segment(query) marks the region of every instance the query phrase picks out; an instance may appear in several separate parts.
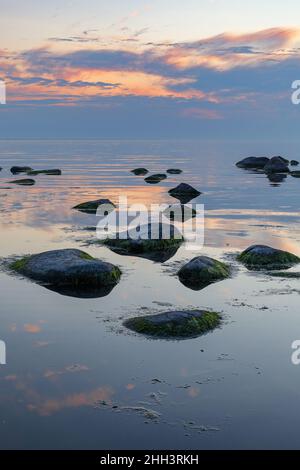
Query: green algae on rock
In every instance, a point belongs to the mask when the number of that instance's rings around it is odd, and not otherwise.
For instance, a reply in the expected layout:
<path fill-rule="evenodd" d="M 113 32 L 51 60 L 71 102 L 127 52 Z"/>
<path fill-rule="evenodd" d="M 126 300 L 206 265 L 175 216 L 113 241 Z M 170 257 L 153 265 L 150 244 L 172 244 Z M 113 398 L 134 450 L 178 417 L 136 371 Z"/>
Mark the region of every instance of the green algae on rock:
<path fill-rule="evenodd" d="M 141 226 L 136 229 L 131 229 L 125 232 L 117 233 L 115 238 L 107 238 L 102 242 L 106 245 L 113 251 L 121 255 L 137 256 L 159 262 L 164 262 L 176 253 L 177 250 L 184 240 L 182 235 L 177 228 L 172 225 L 159 223 L 157 224 L 153 224 L 149 223 Z"/>
<path fill-rule="evenodd" d="M 190 288 L 194 290 L 200 290 L 205 287 L 212 283 L 228 278 L 230 275 L 230 268 L 225 264 L 217 260 L 204 256 L 200 256 L 193 259 L 179 270 L 178 275 L 180 280 L 185 286 Z"/>
<path fill-rule="evenodd" d="M 124 322 L 124 326 L 133 331 L 142 334 L 158 338 L 171 339 L 184 339 L 197 337 L 211 331 L 219 326 L 221 322 L 221 315 L 215 312 L 195 310 L 191 310 L 189 311 L 178 311 L 166 312 L 159 314 L 132 318 Z"/>
<path fill-rule="evenodd" d="M 287 269 L 291 267 L 300 262 L 300 258 L 293 254 L 288 252 L 263 245 L 253 245 L 248 248 L 236 258 L 241 262 L 249 269 L 256 270 L 270 270 Z"/>
<path fill-rule="evenodd" d="M 119 282 L 121 275 L 120 269 L 115 265 L 99 260 L 80 250 L 74 249 L 64 249 L 40 253 L 40 254 L 26 256 L 10 264 L 10 269 L 48 287 L 53 290 L 62 291 L 70 289 L 76 293 L 77 290 L 79 294 L 82 292 L 93 291 L 95 297 L 102 296 L 97 294 L 98 289 L 100 293 L 102 289 L 111 288 Z"/>

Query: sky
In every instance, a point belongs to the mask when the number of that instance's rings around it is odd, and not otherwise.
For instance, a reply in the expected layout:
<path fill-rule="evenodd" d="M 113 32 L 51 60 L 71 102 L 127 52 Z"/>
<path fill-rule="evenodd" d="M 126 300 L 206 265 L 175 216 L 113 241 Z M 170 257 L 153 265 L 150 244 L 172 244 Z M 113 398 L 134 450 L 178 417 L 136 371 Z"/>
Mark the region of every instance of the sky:
<path fill-rule="evenodd" d="M 296 23 L 300 15 L 300 3 L 295 0 L 255 0 L 248 2 L 236 0 L 109 0 L 42 1 L 38 0 L 0 0 L 0 78 L 6 82 L 7 104 L 0 106 L 0 138 L 232 138 L 297 138 L 300 107 L 291 104 L 291 82 L 300 79 L 300 25 Z"/>

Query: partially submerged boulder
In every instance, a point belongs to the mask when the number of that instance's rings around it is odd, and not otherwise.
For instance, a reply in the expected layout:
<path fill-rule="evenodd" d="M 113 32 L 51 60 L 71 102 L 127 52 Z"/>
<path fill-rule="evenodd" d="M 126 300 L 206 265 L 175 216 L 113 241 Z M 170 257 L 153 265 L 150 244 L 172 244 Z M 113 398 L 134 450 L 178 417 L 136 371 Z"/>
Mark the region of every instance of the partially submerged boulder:
<path fill-rule="evenodd" d="M 167 175 L 165 174 L 155 174 L 150 176 L 146 178 L 145 177 L 145 182 L 147 182 L 149 184 L 157 184 L 162 181 L 166 179 L 167 177 Z"/>
<path fill-rule="evenodd" d="M 263 169 L 268 162 L 269 162 L 269 158 L 265 157 L 248 157 L 236 163 L 236 166 L 240 168 L 249 169 Z"/>
<path fill-rule="evenodd" d="M 46 170 L 33 170 L 27 171 L 27 174 L 30 175 L 37 175 L 41 174 L 48 175 L 61 175 L 62 173 L 63 172 L 59 169 L 50 169 Z"/>
<path fill-rule="evenodd" d="M 293 166 L 298 166 L 299 165 L 299 161 L 295 160 L 291 160 L 290 165 Z"/>
<path fill-rule="evenodd" d="M 182 204 L 173 204 L 166 208 L 163 213 L 165 217 L 172 221 L 179 222 L 185 222 L 197 216 L 197 210 L 192 207 Z"/>
<path fill-rule="evenodd" d="M 184 240 L 182 235 L 177 228 L 170 224 L 153 224 L 149 223 L 141 226 L 136 229 L 132 229 L 116 234 L 114 238 L 107 238 L 104 242 L 105 245 L 118 254 L 128 256 L 136 256 L 148 259 L 157 262 L 164 262 L 172 257 L 176 252 Z"/>
<path fill-rule="evenodd" d="M 265 165 L 264 169 L 265 173 L 289 173 L 289 165 L 288 167 L 289 161 L 281 157 L 274 157 L 269 160 L 269 162 Z"/>
<path fill-rule="evenodd" d="M 15 184 L 25 186 L 30 186 L 35 185 L 35 180 L 31 179 L 18 179 L 20 180 L 16 180 L 10 181 L 11 184 Z"/>
<path fill-rule="evenodd" d="M 193 199 L 197 197 L 202 193 L 200 192 L 188 184 L 184 183 L 181 183 L 176 187 L 170 190 L 169 189 L 169 194 L 173 197 L 179 200 L 182 204 L 186 204 Z"/>
<path fill-rule="evenodd" d="M 80 297 L 100 297 L 107 294 L 118 282 L 121 276 L 121 271 L 117 266 L 94 258 L 81 250 L 73 249 L 64 249 L 45 252 L 38 254 L 24 257 L 12 263 L 10 267 L 12 270 L 41 284 L 52 290 Z"/>
<path fill-rule="evenodd" d="M 290 174 L 292 177 L 296 178 L 300 178 L 300 171 L 291 171 Z"/>
<path fill-rule="evenodd" d="M 167 170 L 167 173 L 173 175 L 177 175 L 182 173 L 182 170 L 181 169 L 171 168 Z"/>
<path fill-rule="evenodd" d="M 106 206 L 105 209 L 107 209 L 107 212 L 110 213 L 114 210 L 116 206 L 108 199 L 98 199 L 100 200 L 89 201 L 79 204 L 72 208 L 75 209 L 81 212 L 92 214 L 96 214 L 99 207 L 102 206 Z"/>
<path fill-rule="evenodd" d="M 135 332 L 153 337 L 167 339 L 183 339 L 194 338 L 204 334 L 220 326 L 221 321 L 221 317 L 218 313 L 214 312 L 195 310 L 189 311 L 174 311 L 161 313 L 161 314 L 138 317 L 130 319 L 124 322 L 124 326 Z"/>
<path fill-rule="evenodd" d="M 15 175 L 21 173 L 29 173 L 27 172 L 32 171 L 32 168 L 28 166 L 12 166 L 10 172 Z"/>
<path fill-rule="evenodd" d="M 291 267 L 300 262 L 300 258 L 293 254 L 288 252 L 263 245 L 253 245 L 248 248 L 242 253 L 238 256 L 237 260 L 245 264 L 248 269 L 259 270 L 272 270 L 287 269 Z"/>
<path fill-rule="evenodd" d="M 179 278 L 182 283 L 186 286 L 194 290 L 200 290 L 212 283 L 228 278 L 230 275 L 230 268 L 225 264 L 217 260 L 204 256 L 200 256 L 194 258 L 180 269 L 178 273 Z"/>
<path fill-rule="evenodd" d="M 139 176 L 145 176 L 149 171 L 145 168 L 137 168 L 131 171 L 134 175 Z"/>

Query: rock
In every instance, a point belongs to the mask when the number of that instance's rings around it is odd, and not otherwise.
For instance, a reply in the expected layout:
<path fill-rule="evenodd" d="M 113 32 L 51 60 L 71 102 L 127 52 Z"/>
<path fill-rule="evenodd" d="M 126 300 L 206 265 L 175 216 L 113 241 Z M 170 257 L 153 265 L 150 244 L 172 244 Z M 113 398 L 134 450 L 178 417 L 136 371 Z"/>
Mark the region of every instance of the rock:
<path fill-rule="evenodd" d="M 27 166 L 21 167 L 23 166 L 13 166 L 10 171 L 11 171 L 12 174 L 26 173 L 33 170 L 32 169 L 32 168 Z"/>
<path fill-rule="evenodd" d="M 269 158 L 265 157 L 248 157 L 236 163 L 236 167 L 247 169 L 259 169 L 260 167 L 262 170 L 269 161 Z"/>
<path fill-rule="evenodd" d="M 299 165 L 299 161 L 295 160 L 291 160 L 290 165 L 293 166 L 298 166 Z"/>
<path fill-rule="evenodd" d="M 27 174 L 30 175 L 37 175 L 41 174 L 50 175 L 61 175 L 62 173 L 63 172 L 59 169 L 51 169 L 47 170 L 33 170 L 27 171 Z"/>
<path fill-rule="evenodd" d="M 197 190 L 188 184 L 184 183 L 179 184 L 177 187 L 170 190 L 169 189 L 169 194 L 173 197 L 179 200 L 182 204 L 186 204 L 193 199 L 202 194 L 202 193 Z"/>
<path fill-rule="evenodd" d="M 163 215 L 167 218 L 172 221 L 181 222 L 185 222 L 197 216 L 197 211 L 193 208 L 183 204 L 173 204 L 164 210 Z"/>
<path fill-rule="evenodd" d="M 85 213 L 94 214 L 96 214 L 99 207 L 104 205 L 107 206 L 107 212 L 110 213 L 114 210 L 116 206 L 108 199 L 100 199 L 98 200 L 90 201 L 82 203 L 72 208 Z"/>
<path fill-rule="evenodd" d="M 280 174 L 274 173 L 267 173 L 267 175 L 266 175 L 268 179 L 272 185 L 277 186 L 281 183 L 285 181 L 287 177 L 287 174 L 283 173 L 278 173 Z"/>
<path fill-rule="evenodd" d="M 181 282 L 186 286 L 194 290 L 200 290 L 205 287 L 212 283 L 228 278 L 230 274 L 230 270 L 228 266 L 221 262 L 205 256 L 200 256 L 193 259 L 179 270 L 178 275 Z"/>
<path fill-rule="evenodd" d="M 274 157 L 270 159 L 270 161 L 265 165 L 264 169 L 265 173 L 289 173 L 289 169 L 288 164 L 282 157 Z"/>
<path fill-rule="evenodd" d="M 100 297 L 107 294 L 118 282 L 121 276 L 121 272 L 118 267 L 94 258 L 81 250 L 73 249 L 64 249 L 40 253 L 35 255 L 28 256 L 16 261 L 10 265 L 11 269 L 41 284 L 50 289 L 66 295 L 71 295 L 79 297 Z"/>
<path fill-rule="evenodd" d="M 145 182 L 147 182 L 149 184 L 156 184 L 166 179 L 167 177 L 167 175 L 163 174 L 155 174 L 150 176 L 146 178 L 145 177 Z"/>
<path fill-rule="evenodd" d="M 183 339 L 190 338 L 194 338 L 204 334 L 220 326 L 221 318 L 218 313 L 198 310 L 194 310 L 190 311 L 179 311 L 165 312 L 160 314 L 138 317 L 130 319 L 124 322 L 124 326 L 135 332 L 159 338 Z"/>
<path fill-rule="evenodd" d="M 171 168 L 172 169 L 168 169 L 167 172 L 169 174 L 173 175 L 177 175 L 182 173 L 182 170 L 181 169 L 177 169 Z"/>
<path fill-rule="evenodd" d="M 130 256 L 136 256 L 148 259 L 157 262 L 164 262 L 174 256 L 179 247 L 183 242 L 183 238 L 180 232 L 173 225 L 158 223 L 160 224 L 150 224 L 140 226 L 139 231 L 133 229 L 117 234 L 115 239 L 111 238 L 104 239 L 104 244 L 110 248 L 113 251 L 121 255 Z"/>
<path fill-rule="evenodd" d="M 9 182 L 12 184 L 22 185 L 25 186 L 30 186 L 35 185 L 35 180 L 31 179 L 22 179 L 18 180 L 14 180 Z"/>
<path fill-rule="evenodd" d="M 290 175 L 296 178 L 300 178 L 300 171 L 292 171 L 291 170 Z"/>
<path fill-rule="evenodd" d="M 144 176 L 150 172 L 145 168 L 138 168 L 136 169 L 135 169 L 131 171 L 134 175 L 139 176 Z"/>
<path fill-rule="evenodd" d="M 263 245 L 255 245 L 251 246 L 238 256 L 238 260 L 245 264 L 248 269 L 252 269 L 261 270 L 265 269 L 272 270 L 283 269 L 287 269 L 300 262 L 300 258 L 295 255 L 291 253 Z"/>

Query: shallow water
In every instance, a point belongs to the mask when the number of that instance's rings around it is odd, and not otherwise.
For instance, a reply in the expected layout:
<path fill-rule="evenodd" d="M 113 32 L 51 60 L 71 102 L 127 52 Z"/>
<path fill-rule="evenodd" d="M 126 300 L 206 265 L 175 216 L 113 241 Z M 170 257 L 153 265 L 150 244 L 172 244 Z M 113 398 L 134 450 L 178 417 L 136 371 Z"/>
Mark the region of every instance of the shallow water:
<path fill-rule="evenodd" d="M 27 280 L 9 275 L 3 268 L 0 273 L 1 308 L 0 337 L 7 346 L 7 365 L 0 367 L 0 414 L 1 449 L 30 448 L 164 449 L 299 448 L 298 430 L 299 424 L 300 368 L 291 364 L 292 342 L 300 337 L 299 280 L 274 278 L 248 271 L 234 261 L 234 254 L 254 243 L 265 243 L 300 254 L 299 197 L 300 180 L 290 177 L 278 184 L 271 183 L 264 175 L 237 169 L 233 163 L 248 155 L 269 155 L 278 154 L 297 159 L 298 143 L 241 142 L 163 141 L 0 141 L 0 188 L 0 200 L 0 254 L 1 258 L 67 247 L 82 248 L 92 255 L 119 265 L 124 273 L 121 281 L 108 296 L 96 299 L 81 299 L 60 295 Z M 183 245 L 173 258 L 162 264 L 135 257 L 122 257 L 101 246 L 86 243 L 95 240 L 95 233 L 83 229 L 97 224 L 97 217 L 72 210 L 74 204 L 102 197 L 117 202 L 119 195 L 127 195 L 130 203 L 175 203 L 166 191 L 182 182 L 188 182 L 204 193 L 195 201 L 205 206 L 205 247 L 191 252 Z M 223 313 L 222 328 L 200 338 L 182 341 L 151 340 L 128 332 L 122 325 L 123 320 L 131 316 L 174 309 L 178 307 L 208 308 Z M 183 286 L 175 275 L 180 265 L 198 253 L 232 262 L 234 268 L 232 278 L 196 292 Z M 37 176 L 34 187 L 19 187 L 8 184 L 13 178 L 9 171 L 11 165 L 28 165 L 34 168 L 62 168 L 62 176 Z M 170 167 L 183 168 L 183 174 L 169 177 L 158 185 L 147 185 L 143 178 L 132 175 L 129 170 L 145 165 L 153 173 L 163 172 Z"/>

